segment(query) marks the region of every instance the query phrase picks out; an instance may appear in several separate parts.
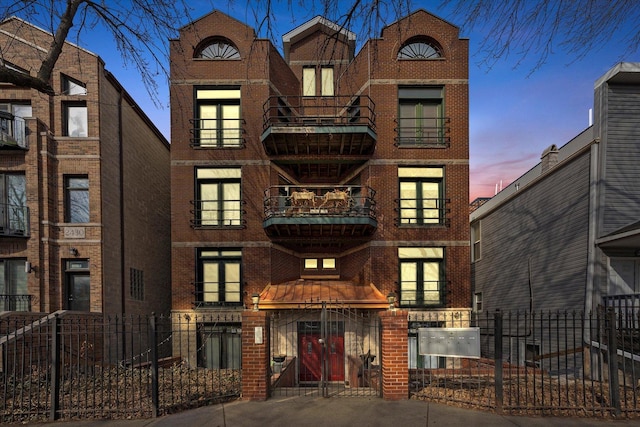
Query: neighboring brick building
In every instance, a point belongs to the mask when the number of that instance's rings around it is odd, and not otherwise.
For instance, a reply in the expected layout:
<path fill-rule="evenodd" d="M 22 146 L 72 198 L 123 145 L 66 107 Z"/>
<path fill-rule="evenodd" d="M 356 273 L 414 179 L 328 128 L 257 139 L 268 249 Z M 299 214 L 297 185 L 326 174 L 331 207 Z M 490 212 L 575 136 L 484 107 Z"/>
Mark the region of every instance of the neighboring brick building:
<path fill-rule="evenodd" d="M 378 336 L 370 328 L 375 312 L 389 308 L 389 295 L 396 299 L 395 305 L 409 312 L 409 329 L 430 322 L 414 323 L 412 319 L 469 319 L 470 307 L 470 263 L 468 211 L 469 166 L 468 99 L 468 40 L 460 39 L 458 28 L 421 9 L 384 28 L 380 37 L 366 41 L 356 54 L 356 35 L 319 16 L 283 35 L 283 54 L 267 40 L 258 38 L 250 27 L 216 10 L 182 28 L 178 38 L 170 42 L 171 61 L 172 161 L 172 312 L 187 315 L 198 324 L 199 364 L 211 367 L 238 367 L 242 311 L 253 307 L 252 299 L 259 296 L 258 309 L 272 312 L 271 353 L 297 362 L 298 383 L 318 381 L 320 375 L 333 382 L 350 382 L 349 361 L 369 351 L 379 356 Z M 409 340 L 410 366 L 419 365 L 415 337 Z M 329 368 L 320 369 L 322 347 L 330 349 Z M 437 325 L 450 326 L 447 320 L 440 320 Z M 205 320 L 214 313 L 216 322 Z"/>
<path fill-rule="evenodd" d="M 96 54 L 66 42 L 51 79 L 55 94 L 50 96 L 28 88 L 0 83 L 0 245 L 0 310 L 51 312 L 63 309 L 111 313 L 134 313 L 167 312 L 170 306 L 169 199 L 169 144 L 120 84 L 104 67 L 104 63 Z M 44 52 L 49 48 L 52 35 L 16 17 L 1 22 L 0 43 L 4 64 L 32 75 L 38 70 Z"/>

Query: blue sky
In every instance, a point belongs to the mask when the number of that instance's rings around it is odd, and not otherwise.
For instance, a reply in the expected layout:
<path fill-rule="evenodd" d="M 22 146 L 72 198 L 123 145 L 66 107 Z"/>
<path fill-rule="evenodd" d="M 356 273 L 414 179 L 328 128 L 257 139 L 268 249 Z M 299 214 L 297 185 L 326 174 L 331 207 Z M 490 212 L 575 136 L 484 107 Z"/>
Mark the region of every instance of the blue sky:
<path fill-rule="evenodd" d="M 537 57 L 532 56 L 515 69 L 516 58 L 508 57 L 497 61 L 491 69 L 479 65 L 479 44 L 485 36 L 481 29 L 471 32 L 462 28 L 459 36 L 470 39 L 470 182 L 471 200 L 480 196 L 493 196 L 497 188 L 504 187 L 538 163 L 543 150 L 552 144 L 561 146 L 588 126 L 589 110 L 593 105 L 593 83 L 619 61 L 640 61 L 637 50 L 633 57 L 621 57 L 626 49 L 615 36 L 609 44 L 595 47 L 579 60 L 561 52 L 551 55 L 543 67 L 531 74 L 531 67 Z M 170 119 L 168 83 L 163 76 L 158 82 L 160 102 L 164 105 L 159 108 L 151 101 L 133 66 L 126 68 L 109 35 L 102 34 L 97 30 L 81 39 L 80 44 L 103 58 L 107 67 L 134 98 L 166 137 L 170 137 Z M 277 6 L 272 12 L 277 47 L 281 45 L 281 35 L 323 12 L 304 8 L 292 0 L 295 11 L 288 10 L 283 2 L 274 2 Z M 193 8 L 192 17 L 198 18 L 216 8 L 252 26 L 256 26 L 257 19 L 244 2 L 195 0 L 190 2 Z M 440 1 L 412 1 L 411 10 L 422 8 L 457 25 L 461 25 L 463 19 L 438 8 Z M 359 45 L 372 35 L 360 34 L 361 28 L 350 28 L 358 34 Z M 372 36 L 379 36 L 378 29 Z"/>

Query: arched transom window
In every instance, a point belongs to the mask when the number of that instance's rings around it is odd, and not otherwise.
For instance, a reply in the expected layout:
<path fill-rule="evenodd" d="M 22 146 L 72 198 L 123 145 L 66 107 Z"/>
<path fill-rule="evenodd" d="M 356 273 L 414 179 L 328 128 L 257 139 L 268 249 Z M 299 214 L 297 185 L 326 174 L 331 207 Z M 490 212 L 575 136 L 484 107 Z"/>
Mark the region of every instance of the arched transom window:
<path fill-rule="evenodd" d="M 240 59 L 240 54 L 237 48 L 230 42 L 224 39 L 214 39 L 204 46 L 196 57 L 204 59 L 211 59 L 215 60 L 222 59 Z"/>
<path fill-rule="evenodd" d="M 415 39 L 405 43 L 398 53 L 398 59 L 433 59 L 442 57 L 442 52 L 440 47 L 436 44 L 430 41 L 422 39 L 416 40 Z"/>

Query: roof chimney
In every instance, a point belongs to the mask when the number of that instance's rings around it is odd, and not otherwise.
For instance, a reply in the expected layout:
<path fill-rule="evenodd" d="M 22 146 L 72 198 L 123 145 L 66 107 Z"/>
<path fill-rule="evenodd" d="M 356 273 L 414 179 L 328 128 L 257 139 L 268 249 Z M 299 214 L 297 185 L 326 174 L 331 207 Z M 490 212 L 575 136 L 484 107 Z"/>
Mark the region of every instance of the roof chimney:
<path fill-rule="evenodd" d="M 541 158 L 541 173 L 543 174 L 555 166 L 558 162 L 558 155 L 559 151 L 556 145 L 552 143 L 552 145 L 543 151 Z"/>

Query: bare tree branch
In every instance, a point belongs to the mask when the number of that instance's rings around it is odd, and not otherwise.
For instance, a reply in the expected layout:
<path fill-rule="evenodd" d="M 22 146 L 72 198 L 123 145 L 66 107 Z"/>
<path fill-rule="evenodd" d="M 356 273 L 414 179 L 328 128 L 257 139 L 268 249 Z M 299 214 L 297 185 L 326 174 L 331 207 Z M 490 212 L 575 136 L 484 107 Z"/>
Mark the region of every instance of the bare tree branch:
<path fill-rule="evenodd" d="M 82 35 L 99 27 L 110 32 L 125 65 L 133 64 L 139 73 L 142 81 L 154 102 L 158 105 L 158 79 L 162 77 L 168 79 L 168 40 L 175 37 L 181 25 L 192 21 L 190 15 L 192 8 L 188 0 L 112 0 L 108 2 L 95 0 L 68 0 L 64 1 L 48 0 L 17 0 L 0 6 L 0 20 L 12 15 L 23 16 L 29 22 L 42 26 L 53 34 L 52 41 L 35 76 L 29 76 L 6 65 L 2 59 L 3 46 L 0 46 L 0 81 L 29 86 L 49 95 L 54 92 L 50 84 L 52 71 L 61 53 L 65 39 L 81 45 Z M 258 24 L 258 34 L 264 34 L 275 42 L 274 21 L 274 8 L 279 4 L 288 8 L 292 15 L 292 21 L 299 23 L 304 19 L 304 13 L 320 14 L 343 28 L 355 29 L 356 24 L 361 26 L 361 34 L 372 35 L 386 24 L 385 20 L 394 21 L 400 16 L 401 11 L 409 11 L 410 0 L 320 0 L 312 1 L 296 0 L 258 0 L 246 5 Z M 40 22 L 31 22 L 35 17 L 39 17 Z"/>
<path fill-rule="evenodd" d="M 41 65 L 36 78 L 42 83 L 47 85 L 49 89 L 43 92 L 47 93 L 53 93 L 53 89 L 50 84 L 51 76 L 54 67 L 60 55 L 69 31 L 73 25 L 73 21 L 79 6 L 84 0 L 68 0 L 66 9 L 61 17 L 59 25 L 49 48 L 48 52 Z"/>
<path fill-rule="evenodd" d="M 633 0 L 537 0 L 445 0 L 443 5 L 452 7 L 452 15 L 463 19 L 463 27 L 468 30 L 478 29 L 485 35 L 480 44 L 480 50 L 477 54 L 480 58 L 480 64 L 490 68 L 500 59 L 515 57 L 514 67 L 520 66 L 526 61 L 532 62 L 530 73 L 536 71 L 546 63 L 550 55 L 559 52 L 565 53 L 572 62 L 583 58 L 588 54 L 603 47 L 613 40 L 619 41 L 621 58 L 637 52 L 640 45 L 640 2 Z"/>

